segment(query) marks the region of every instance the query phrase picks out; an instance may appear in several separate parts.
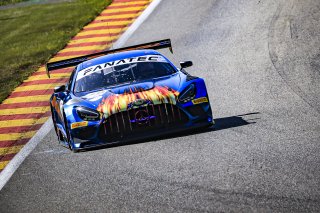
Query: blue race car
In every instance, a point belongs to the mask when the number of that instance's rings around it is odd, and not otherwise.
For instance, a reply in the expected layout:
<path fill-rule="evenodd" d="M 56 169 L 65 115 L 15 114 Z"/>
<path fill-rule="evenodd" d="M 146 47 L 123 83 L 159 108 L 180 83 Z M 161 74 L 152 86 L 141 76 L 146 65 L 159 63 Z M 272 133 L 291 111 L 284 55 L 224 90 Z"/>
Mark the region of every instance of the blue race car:
<path fill-rule="evenodd" d="M 141 139 L 184 130 L 212 126 L 214 122 L 204 79 L 189 75 L 184 69 L 192 65 L 191 61 L 180 62 L 180 68 L 175 67 L 166 57 L 155 50 L 169 47 L 172 53 L 171 40 L 169 39 L 117 49 L 102 52 L 47 64 L 47 73 L 50 78 L 49 71 L 72 66 L 76 66 L 71 75 L 67 84 L 55 88 L 50 100 L 53 123 L 60 143 L 74 151 L 108 144 Z"/>

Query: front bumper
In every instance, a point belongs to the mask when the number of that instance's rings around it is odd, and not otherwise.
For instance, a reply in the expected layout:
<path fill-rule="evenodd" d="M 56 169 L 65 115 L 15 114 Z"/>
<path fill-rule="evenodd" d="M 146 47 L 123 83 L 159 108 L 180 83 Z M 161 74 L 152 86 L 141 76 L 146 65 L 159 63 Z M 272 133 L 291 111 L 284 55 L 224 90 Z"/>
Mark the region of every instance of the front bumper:
<path fill-rule="evenodd" d="M 115 114 L 111 116 L 107 119 L 98 123 L 79 128 L 71 131 L 71 135 L 73 136 L 74 148 L 78 150 L 118 143 L 142 140 L 148 138 L 152 138 L 160 136 L 208 126 L 212 126 L 214 122 L 212 116 L 211 108 L 209 102 L 183 108 L 175 105 L 165 104 L 152 106 L 148 106 L 142 109 L 128 111 Z M 133 119 L 137 114 L 138 110 L 142 110 L 148 113 L 148 121 Z M 140 122 L 146 122 L 141 124 Z"/>

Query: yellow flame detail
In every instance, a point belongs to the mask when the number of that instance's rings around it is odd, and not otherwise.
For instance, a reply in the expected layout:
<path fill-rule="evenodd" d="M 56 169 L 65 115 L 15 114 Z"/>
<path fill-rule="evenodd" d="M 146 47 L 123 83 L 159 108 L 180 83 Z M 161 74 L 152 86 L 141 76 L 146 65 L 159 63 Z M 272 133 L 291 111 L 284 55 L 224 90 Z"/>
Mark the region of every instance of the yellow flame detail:
<path fill-rule="evenodd" d="M 160 104 L 165 103 L 176 104 L 176 100 L 179 94 L 180 93 L 172 89 L 170 89 L 167 87 L 157 86 L 153 88 L 154 89 L 144 91 L 140 91 L 133 93 L 133 92 L 130 88 L 130 93 L 118 94 L 112 95 L 102 100 L 98 107 L 97 106 L 97 110 L 105 114 L 105 117 L 109 117 L 111 115 L 122 111 L 126 111 L 129 104 L 133 102 L 138 99 L 142 99 L 149 100 L 154 104 Z"/>

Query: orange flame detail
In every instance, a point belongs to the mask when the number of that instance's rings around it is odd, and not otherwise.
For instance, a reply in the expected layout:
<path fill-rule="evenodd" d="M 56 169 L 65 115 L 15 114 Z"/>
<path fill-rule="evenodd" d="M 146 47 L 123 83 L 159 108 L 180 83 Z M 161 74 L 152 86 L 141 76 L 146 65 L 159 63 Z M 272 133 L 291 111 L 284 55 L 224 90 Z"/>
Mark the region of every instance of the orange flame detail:
<path fill-rule="evenodd" d="M 56 97 L 55 95 L 52 100 L 52 107 L 54 108 L 61 119 L 62 121 L 63 119 L 60 107 Z"/>
<path fill-rule="evenodd" d="M 141 88 L 140 92 L 138 89 L 134 88 L 134 92 L 130 87 L 130 93 L 119 94 L 115 94 L 103 99 L 97 108 L 98 111 L 104 113 L 105 117 L 106 118 L 113 114 L 123 111 L 127 111 L 128 105 L 138 99 L 150 100 L 154 104 L 160 104 L 165 103 L 176 104 L 176 100 L 179 94 L 180 93 L 176 91 L 167 87 L 157 86 L 152 89 L 144 91 Z"/>

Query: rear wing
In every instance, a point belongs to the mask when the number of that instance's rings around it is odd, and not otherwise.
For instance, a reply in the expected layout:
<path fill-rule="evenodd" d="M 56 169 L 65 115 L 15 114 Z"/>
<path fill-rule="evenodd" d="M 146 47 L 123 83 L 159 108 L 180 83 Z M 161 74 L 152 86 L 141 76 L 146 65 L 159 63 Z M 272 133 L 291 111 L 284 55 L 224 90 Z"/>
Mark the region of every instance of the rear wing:
<path fill-rule="evenodd" d="M 170 39 L 163 39 L 165 40 L 161 40 L 132 46 L 127 47 L 104 51 L 87 55 L 77 57 L 69 59 L 53 62 L 47 63 L 46 67 L 46 71 L 49 78 L 50 78 L 50 74 L 49 72 L 53 70 L 65 68 L 75 66 L 85 61 L 102 56 L 114 53 L 126 51 L 130 50 L 149 49 L 154 49 L 154 50 L 158 49 L 169 48 L 172 54 L 173 52 Z"/>

